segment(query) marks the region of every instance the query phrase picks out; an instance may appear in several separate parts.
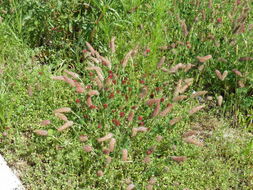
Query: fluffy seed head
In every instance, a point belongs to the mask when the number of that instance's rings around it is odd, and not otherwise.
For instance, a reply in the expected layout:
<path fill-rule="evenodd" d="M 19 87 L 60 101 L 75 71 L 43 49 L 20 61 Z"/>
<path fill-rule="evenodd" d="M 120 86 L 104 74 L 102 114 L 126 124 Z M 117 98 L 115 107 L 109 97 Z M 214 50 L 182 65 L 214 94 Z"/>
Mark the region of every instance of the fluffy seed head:
<path fill-rule="evenodd" d="M 222 80 L 224 80 L 228 74 L 228 71 L 224 71 L 222 76 Z"/>
<path fill-rule="evenodd" d="M 184 138 L 192 136 L 198 134 L 198 132 L 194 130 L 190 130 L 190 131 L 184 133 L 182 136 Z"/>
<path fill-rule="evenodd" d="M 178 96 L 180 92 L 180 88 L 181 90 L 183 80 L 181 78 L 177 83 L 176 89 L 175 89 L 174 93 L 174 97 Z"/>
<path fill-rule="evenodd" d="M 112 79 L 108 77 L 108 78 L 105 79 L 105 85 L 108 87 L 112 85 Z"/>
<path fill-rule="evenodd" d="M 167 50 L 171 47 L 167 46 L 162 46 L 158 48 L 161 50 Z"/>
<path fill-rule="evenodd" d="M 29 96 L 32 96 L 33 94 L 33 90 L 31 86 L 28 86 L 28 87 L 27 91 Z"/>
<path fill-rule="evenodd" d="M 190 84 L 191 86 L 194 80 L 194 78 L 187 78 L 183 80 L 185 81 L 184 82 L 188 85 L 190 86 Z"/>
<path fill-rule="evenodd" d="M 65 113 L 73 111 L 70 109 L 72 108 L 66 107 L 62 107 L 64 108 L 60 108 L 53 111 L 55 113 Z"/>
<path fill-rule="evenodd" d="M 165 56 L 163 56 L 160 60 L 157 65 L 158 68 L 161 68 L 165 61 Z"/>
<path fill-rule="evenodd" d="M 190 98 L 194 98 L 199 96 L 203 96 L 207 94 L 209 92 L 207 91 L 198 91 L 190 96 L 192 97 Z"/>
<path fill-rule="evenodd" d="M 228 74 L 228 71 L 224 71 L 224 72 L 222 75 L 221 72 L 219 70 L 215 70 L 215 72 L 218 78 L 222 81 L 224 81 L 224 80 Z"/>
<path fill-rule="evenodd" d="M 125 183 L 128 184 L 129 184 L 133 183 L 131 179 L 130 178 L 126 178 L 128 179 L 125 179 Z"/>
<path fill-rule="evenodd" d="M 44 120 L 42 121 L 41 121 L 40 125 L 45 126 L 51 124 L 51 121 L 49 120 Z"/>
<path fill-rule="evenodd" d="M 148 183 L 153 185 L 157 182 L 157 178 L 153 177 L 151 177 L 148 182 Z"/>
<path fill-rule="evenodd" d="M 115 148 L 116 143 L 116 139 L 115 138 L 111 138 L 110 142 L 109 143 L 109 148 L 110 152 L 113 152 Z"/>
<path fill-rule="evenodd" d="M 100 79 L 97 77 L 96 76 L 94 80 L 99 89 L 102 89 L 104 86 Z"/>
<path fill-rule="evenodd" d="M 174 103 L 175 102 L 181 101 L 187 98 L 187 96 L 185 95 L 180 95 L 173 98 Z"/>
<path fill-rule="evenodd" d="M 186 64 L 184 70 L 186 72 L 188 72 L 191 68 L 195 66 L 194 64 L 188 63 L 190 64 Z"/>
<path fill-rule="evenodd" d="M 131 56 L 132 52 L 132 50 L 128 52 L 125 56 L 121 62 L 123 68 L 125 68 L 126 67 L 129 60 Z"/>
<path fill-rule="evenodd" d="M 200 141 L 191 137 L 187 137 L 182 139 L 187 143 L 202 147 L 203 146 L 204 146 L 203 142 Z"/>
<path fill-rule="evenodd" d="M 137 132 L 147 132 L 148 130 L 148 128 L 144 127 L 140 127 L 136 128 L 137 130 Z"/>
<path fill-rule="evenodd" d="M 172 127 L 174 125 L 182 119 L 181 117 L 177 117 L 173 118 L 173 119 L 169 121 L 169 123 Z"/>
<path fill-rule="evenodd" d="M 81 83 L 77 82 L 75 82 L 76 92 L 78 93 L 82 93 L 86 90 L 82 87 Z"/>
<path fill-rule="evenodd" d="M 161 135 L 158 135 L 156 138 L 157 143 L 158 142 L 161 142 L 163 138 Z"/>
<path fill-rule="evenodd" d="M 185 24 L 185 20 L 180 20 L 180 21 L 182 32 L 185 37 L 189 34 L 186 23 Z"/>
<path fill-rule="evenodd" d="M 88 93 L 89 96 L 91 97 L 95 95 L 97 95 L 98 97 L 99 93 L 97 90 L 90 90 Z"/>
<path fill-rule="evenodd" d="M 70 127 L 74 124 L 73 121 L 67 121 L 66 123 L 59 128 L 57 130 L 61 132 L 62 131 Z"/>
<path fill-rule="evenodd" d="M 111 133 L 109 133 L 103 137 L 97 139 L 97 140 L 99 143 L 110 140 L 113 136 L 113 134 Z"/>
<path fill-rule="evenodd" d="M 104 154 L 109 155 L 110 154 L 110 150 L 107 148 L 103 148 L 102 151 Z"/>
<path fill-rule="evenodd" d="M 179 163 L 182 162 L 183 162 L 187 160 L 187 157 L 185 156 L 171 156 L 171 159 Z"/>
<path fill-rule="evenodd" d="M 128 161 L 128 150 L 127 149 L 123 149 L 122 152 L 122 161 Z"/>
<path fill-rule="evenodd" d="M 158 115 L 160 111 L 160 103 L 157 103 L 157 104 L 152 114 L 152 117 L 154 117 Z"/>
<path fill-rule="evenodd" d="M 143 163 L 147 164 L 151 162 L 151 157 L 148 155 L 144 158 Z"/>
<path fill-rule="evenodd" d="M 202 71 L 204 69 L 205 65 L 200 65 L 198 68 L 199 71 Z"/>
<path fill-rule="evenodd" d="M 238 83 L 239 87 L 241 88 L 245 87 L 245 85 L 243 81 L 241 80 L 239 80 Z"/>
<path fill-rule="evenodd" d="M 156 98 L 157 99 L 150 99 L 146 101 L 146 104 L 150 106 L 154 104 L 160 103 L 160 99 Z"/>
<path fill-rule="evenodd" d="M 243 77 L 242 73 L 236 69 L 231 70 L 238 76 L 241 77 Z"/>
<path fill-rule="evenodd" d="M 195 113 L 199 111 L 205 107 L 205 105 L 199 105 L 201 106 L 197 106 L 193 108 L 189 111 L 189 115 L 193 115 Z"/>
<path fill-rule="evenodd" d="M 252 61 L 253 59 L 253 57 L 243 57 L 239 58 L 239 61 L 243 62 L 244 61 Z"/>
<path fill-rule="evenodd" d="M 89 145 L 85 145 L 83 148 L 84 151 L 87 152 L 91 152 L 93 149 L 93 147 Z"/>
<path fill-rule="evenodd" d="M 174 96 L 178 96 L 176 95 L 181 94 L 185 92 L 192 84 L 194 79 L 192 78 L 187 78 L 183 81 L 182 80 L 182 79 L 179 80 L 175 91 L 174 94 Z M 183 83 L 184 81 L 185 85 L 183 85 Z"/>
<path fill-rule="evenodd" d="M 148 130 L 148 128 L 144 127 L 140 127 L 136 128 L 133 128 L 132 131 L 132 136 L 136 136 L 138 132 L 147 132 Z"/>
<path fill-rule="evenodd" d="M 164 67 L 163 67 L 160 69 L 164 72 L 169 72 L 169 70 Z"/>
<path fill-rule="evenodd" d="M 62 76 L 52 76 L 51 79 L 56 80 L 66 81 L 65 80 L 63 76 Z"/>
<path fill-rule="evenodd" d="M 95 51 L 96 52 L 92 46 L 89 42 L 86 42 L 86 45 L 91 53 L 91 55 L 95 55 Z"/>
<path fill-rule="evenodd" d="M 100 56 L 100 58 L 105 65 L 110 69 L 111 69 L 112 65 L 110 61 L 104 57 L 102 56 Z"/>
<path fill-rule="evenodd" d="M 7 136 L 9 134 L 7 132 L 3 132 L 2 134 L 3 136 Z"/>
<path fill-rule="evenodd" d="M 137 45 L 132 49 L 131 54 L 132 57 L 136 55 L 138 53 L 139 45 Z"/>
<path fill-rule="evenodd" d="M 112 160 L 113 159 L 109 156 L 107 156 L 106 159 L 106 164 L 110 164 Z"/>
<path fill-rule="evenodd" d="M 186 67 L 187 66 L 181 63 L 180 63 L 176 65 L 175 66 L 170 68 L 169 73 L 177 73 L 179 69 L 185 69 Z"/>
<path fill-rule="evenodd" d="M 60 113 L 55 113 L 55 116 L 60 119 L 64 121 L 68 121 L 68 119 L 64 114 Z"/>
<path fill-rule="evenodd" d="M 64 72 L 76 79 L 79 78 L 79 75 L 76 73 L 66 70 L 64 70 Z"/>
<path fill-rule="evenodd" d="M 88 57 L 91 61 L 97 64 L 98 64 L 102 61 L 101 60 L 94 57 Z"/>
<path fill-rule="evenodd" d="M 48 135 L 48 131 L 44 130 L 34 130 L 34 133 L 40 136 L 47 136 Z"/>
<path fill-rule="evenodd" d="M 95 51 L 95 54 L 96 58 L 100 60 L 101 61 L 100 55 L 99 52 Z"/>
<path fill-rule="evenodd" d="M 115 53 L 116 49 L 115 46 L 115 42 L 116 38 L 117 37 L 113 36 L 109 44 L 110 50 L 111 48 L 112 53 Z"/>
<path fill-rule="evenodd" d="M 131 184 L 127 186 L 126 190 L 133 190 L 135 187 L 135 185 L 133 184 Z"/>
<path fill-rule="evenodd" d="M 137 128 L 133 128 L 132 131 L 132 136 L 136 136 L 138 131 L 137 132 Z"/>
<path fill-rule="evenodd" d="M 100 171 L 97 171 L 97 175 L 98 177 L 102 177 L 104 174 L 102 170 L 98 170 Z"/>
<path fill-rule="evenodd" d="M 134 117 L 134 113 L 135 112 L 131 111 L 128 116 L 128 120 L 130 123 L 133 119 Z"/>
<path fill-rule="evenodd" d="M 141 98 L 145 98 L 147 96 L 148 92 L 148 87 L 147 86 L 143 86 L 145 87 L 141 88 L 141 92 L 139 96 Z"/>
<path fill-rule="evenodd" d="M 191 84 L 187 84 L 183 86 L 179 89 L 179 93 L 183 93 L 188 89 Z"/>
<path fill-rule="evenodd" d="M 86 70 L 95 70 L 98 76 L 101 81 L 104 81 L 104 75 L 101 68 L 97 66 L 93 66 L 89 67 L 86 67 Z"/>
<path fill-rule="evenodd" d="M 156 147 L 153 146 L 149 148 L 148 149 L 146 152 L 147 155 L 149 155 L 153 153 L 155 151 Z"/>
<path fill-rule="evenodd" d="M 92 100 L 90 95 L 89 97 L 88 95 L 86 102 L 86 103 L 88 106 L 89 107 L 93 106 Z"/>
<path fill-rule="evenodd" d="M 212 58 L 212 55 L 206 55 L 208 56 L 204 56 L 202 57 L 198 56 L 196 57 L 199 61 L 199 62 L 203 63 L 207 61 Z"/>
<path fill-rule="evenodd" d="M 153 185 L 149 184 L 146 186 L 146 190 L 153 190 Z"/>
<path fill-rule="evenodd" d="M 64 77 L 64 81 L 73 87 L 76 87 L 76 85 L 74 81 L 75 80 L 73 80 L 65 75 L 62 77 Z"/>
<path fill-rule="evenodd" d="M 88 140 L 88 136 L 86 135 L 80 135 L 79 140 L 82 142 L 84 142 Z"/>
<path fill-rule="evenodd" d="M 223 101 L 223 97 L 222 96 L 218 96 L 217 99 L 218 102 L 218 106 L 221 106 Z"/>

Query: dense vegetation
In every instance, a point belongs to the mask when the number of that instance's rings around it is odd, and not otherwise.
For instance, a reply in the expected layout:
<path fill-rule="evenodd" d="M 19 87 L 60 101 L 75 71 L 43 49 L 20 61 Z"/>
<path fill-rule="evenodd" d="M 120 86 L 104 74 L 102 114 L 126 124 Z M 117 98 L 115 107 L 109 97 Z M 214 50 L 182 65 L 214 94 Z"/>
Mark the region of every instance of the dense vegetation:
<path fill-rule="evenodd" d="M 0 91 L 0 151 L 13 166 L 17 169 L 24 184 L 29 189 L 130 189 L 134 186 L 139 189 L 253 189 L 252 165 L 253 78 L 253 14 L 251 1 L 222 1 L 216 0 L 210 1 L 121 0 L 117 1 L 77 0 L 70 1 L 64 0 L 14 0 L 0 2 Z"/>

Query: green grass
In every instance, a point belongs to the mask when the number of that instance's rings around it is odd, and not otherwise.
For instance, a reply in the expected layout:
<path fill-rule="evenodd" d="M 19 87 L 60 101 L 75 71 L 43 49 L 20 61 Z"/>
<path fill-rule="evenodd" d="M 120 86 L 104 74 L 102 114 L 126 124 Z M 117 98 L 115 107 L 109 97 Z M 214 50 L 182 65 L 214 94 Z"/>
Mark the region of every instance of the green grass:
<path fill-rule="evenodd" d="M 92 7 L 85 10 L 83 1 L 59 1 L 53 0 L 46 2 L 25 0 L 4 2 L 1 11 L 12 12 L 3 16 L 3 23 L 0 23 L 0 90 L 0 152 L 18 172 L 24 185 L 30 189 L 127 189 L 126 179 L 130 179 L 137 189 L 145 189 L 151 176 L 157 178 L 154 189 L 253 189 L 252 126 L 252 109 L 253 65 L 251 60 L 240 62 L 240 57 L 252 57 L 252 35 L 248 29 L 252 23 L 252 11 L 248 12 L 245 22 L 246 31 L 239 34 L 233 34 L 233 21 L 241 16 L 242 9 L 246 7 L 252 8 L 250 1 L 240 4 L 232 13 L 232 21 L 228 15 L 235 6 L 232 2 L 213 1 L 213 8 L 208 8 L 208 1 L 204 1 L 198 6 L 189 2 L 166 1 L 162 0 L 152 1 L 92 1 L 86 2 Z M 115 74 L 112 78 L 116 82 L 101 90 L 94 84 L 93 78 L 97 74 L 86 70 L 90 62 L 81 51 L 86 48 L 85 41 L 90 41 L 100 54 L 107 57 L 112 62 L 112 68 L 108 69 L 105 65 L 99 64 L 107 80 L 111 72 Z M 92 89 L 99 91 L 100 95 L 92 97 L 92 102 L 99 109 L 91 109 L 86 105 L 87 93 L 77 94 L 74 88 L 62 81 L 51 80 L 51 76 L 63 76 L 65 68 L 77 73 L 81 76 L 77 80 L 85 86 L 90 85 Z M 183 94 L 190 97 L 194 91 L 207 90 L 209 95 L 214 97 L 212 101 L 207 101 L 205 95 L 203 104 L 194 98 L 188 98 L 177 103 L 173 102 L 173 96 L 178 80 L 194 77 L 194 82 Z M 165 117 L 151 117 L 155 106 L 147 107 L 146 102 L 152 94 L 156 98 L 165 98 L 161 105 L 162 111 L 169 102 L 174 104 L 173 110 Z M 166 56 L 164 67 L 168 69 L 180 63 L 191 63 L 197 65 L 186 73 L 182 70 L 174 74 L 164 72 L 156 66 L 162 56 Z M 54 116 L 53 110 L 63 107 L 70 107 L 72 111 L 65 115 L 75 124 L 61 133 L 56 129 L 65 123 Z M 102 152 L 103 148 L 108 147 L 108 143 L 98 143 L 97 139 L 111 132 L 116 140 L 115 150 L 109 154 L 113 162 L 106 164 L 107 155 Z M 181 136 L 190 130 L 198 131 L 196 137 L 205 144 L 201 147 L 185 142 Z M 126 68 L 122 68 L 121 61 L 127 53 L 138 44 L 138 53 L 130 59 Z M 140 122 L 151 130 L 133 137 L 131 129 L 139 126 Z M 195 57 L 209 55 L 213 58 L 204 63 L 205 67 L 201 73 L 197 67 L 201 64 Z M 215 74 L 215 69 L 219 69 L 222 73 L 227 69 L 228 75 L 224 81 L 219 80 Z M 116 36 L 116 53 L 112 54 L 108 44 L 112 36 Z M 178 17 L 186 22 L 189 32 L 187 36 L 183 35 Z M 143 159 L 147 156 L 147 150 L 155 146 L 150 163 L 143 163 Z M 193 107 L 204 104 L 205 108 L 192 116 L 188 113 Z M 122 149 L 127 149 L 130 163 L 121 161 Z M 172 160 L 171 156 L 186 156 L 188 160 L 178 163 Z M 148 95 L 140 99 L 139 94 L 144 86 L 148 87 Z M 37 129 L 47 130 L 48 136 L 41 136 L 34 134 Z M 232 69 L 239 69 L 245 76 L 240 78 L 233 73 Z M 216 97 L 224 96 L 222 107 L 217 106 Z M 132 111 L 136 112 L 132 122 L 127 121 L 128 114 Z M 83 150 L 84 145 L 93 146 L 93 151 L 88 153 Z M 169 124 L 174 117 L 182 117 L 180 121 L 174 125 Z M 88 141 L 82 143 L 79 139 L 79 135 L 88 135 Z M 174 43 L 177 47 L 160 50 L 160 46 L 170 46 Z M 50 120 L 51 124 L 43 127 L 40 123 L 44 120 Z M 99 169 L 105 173 L 102 177 L 96 176 Z M 53 27 L 59 27 L 62 31 L 49 31 Z M 164 137 L 160 143 L 156 139 L 159 134 Z M 241 80 L 245 87 L 239 88 L 237 83 Z M 202 19 L 201 10 L 205 10 L 206 18 Z M 217 24 L 217 18 L 222 18 L 222 22 Z M 191 43 L 191 49 L 186 46 L 187 42 Z M 119 126 L 115 125 L 115 120 L 120 122 Z M 103 104 L 108 104 L 108 108 L 104 108 Z M 220 61 L 223 57 L 227 62 Z M 140 115 L 144 120 L 139 120 Z M 199 20 L 195 21 L 197 15 Z M 113 92 L 114 97 L 110 98 Z M 31 7 L 31 11 L 26 11 Z"/>

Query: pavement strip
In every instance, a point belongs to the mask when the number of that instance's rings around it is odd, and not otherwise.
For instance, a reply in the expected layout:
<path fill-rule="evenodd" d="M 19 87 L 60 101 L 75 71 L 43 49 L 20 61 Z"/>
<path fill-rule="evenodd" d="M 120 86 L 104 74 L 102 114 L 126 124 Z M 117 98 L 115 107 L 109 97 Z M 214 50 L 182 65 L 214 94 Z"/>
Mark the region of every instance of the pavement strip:
<path fill-rule="evenodd" d="M 21 182 L 18 178 L 8 166 L 7 163 L 1 155 L 0 156 L 0 190 L 25 190 L 21 183 Z"/>

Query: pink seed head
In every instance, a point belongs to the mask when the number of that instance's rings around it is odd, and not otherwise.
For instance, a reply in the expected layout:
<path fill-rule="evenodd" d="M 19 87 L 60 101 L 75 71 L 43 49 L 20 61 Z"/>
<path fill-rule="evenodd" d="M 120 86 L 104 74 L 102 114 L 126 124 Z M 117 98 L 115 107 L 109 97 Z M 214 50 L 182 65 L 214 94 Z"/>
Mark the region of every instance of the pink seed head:
<path fill-rule="evenodd" d="M 98 108 L 94 105 L 91 105 L 90 108 L 91 109 L 95 109 Z"/>
<path fill-rule="evenodd" d="M 88 136 L 86 135 L 80 135 L 79 138 L 80 141 L 83 142 L 87 141 L 88 140 Z"/>
<path fill-rule="evenodd" d="M 112 119 L 112 123 L 117 126 L 120 126 L 120 121 L 116 119 Z"/>
<path fill-rule="evenodd" d="M 144 126 L 145 124 L 143 121 L 141 123 L 140 121 L 138 125 L 140 126 Z"/>
<path fill-rule="evenodd" d="M 98 177 L 102 177 L 104 174 L 102 170 L 98 170 L 100 171 L 97 171 L 97 175 Z"/>
<path fill-rule="evenodd" d="M 217 18 L 217 23 L 222 23 L 222 18 Z"/>
<path fill-rule="evenodd" d="M 83 150 L 86 152 L 91 152 L 93 150 L 92 146 L 86 145 L 83 147 Z"/>
<path fill-rule="evenodd" d="M 110 99 L 114 98 L 114 93 L 111 93 L 109 96 Z"/>
<path fill-rule="evenodd" d="M 113 74 L 109 74 L 108 78 L 112 79 L 113 78 Z"/>
<path fill-rule="evenodd" d="M 49 125 L 51 122 L 50 120 L 43 120 L 43 122 L 42 120 L 40 124 L 43 126 Z"/>
<path fill-rule="evenodd" d="M 125 115 L 125 113 L 124 112 L 120 112 L 120 117 L 124 117 Z"/>
<path fill-rule="evenodd" d="M 122 84 L 126 84 L 127 81 L 126 80 L 122 80 Z"/>

